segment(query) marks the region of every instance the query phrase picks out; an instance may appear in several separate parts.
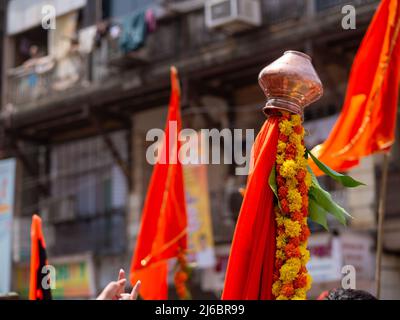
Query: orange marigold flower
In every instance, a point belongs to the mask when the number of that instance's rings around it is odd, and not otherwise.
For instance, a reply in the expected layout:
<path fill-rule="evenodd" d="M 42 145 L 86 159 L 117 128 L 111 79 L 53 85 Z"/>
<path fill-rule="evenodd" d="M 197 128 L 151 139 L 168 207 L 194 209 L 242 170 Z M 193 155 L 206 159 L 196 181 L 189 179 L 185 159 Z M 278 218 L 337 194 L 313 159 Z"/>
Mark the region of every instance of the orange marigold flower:
<path fill-rule="evenodd" d="M 299 182 L 304 181 L 304 180 L 306 176 L 306 171 L 304 169 L 300 169 L 297 174 L 296 177 L 296 178 Z"/>
<path fill-rule="evenodd" d="M 288 142 L 289 138 L 287 135 L 280 133 L 279 136 L 279 140 L 285 142 L 285 143 Z"/>
<path fill-rule="evenodd" d="M 310 231 L 307 225 L 304 225 L 302 228 L 302 230 L 299 237 L 301 242 L 305 242 L 308 238 L 310 234 Z"/>
<path fill-rule="evenodd" d="M 293 281 L 293 284 L 295 289 L 302 288 L 306 287 L 307 283 L 307 276 L 303 273 L 301 274 L 299 274 L 297 278 Z"/>
<path fill-rule="evenodd" d="M 279 175 L 277 175 L 277 182 L 278 186 L 284 186 L 286 182 L 286 179 Z M 276 172 L 279 172 L 277 169 Z"/>
<path fill-rule="evenodd" d="M 291 155 L 295 156 L 297 152 L 297 150 L 296 145 L 292 143 L 288 143 L 286 149 L 285 154 L 286 152 L 286 156 Z"/>
<path fill-rule="evenodd" d="M 305 183 L 303 182 L 305 181 L 301 182 L 300 182 L 298 186 L 298 189 L 302 196 L 308 196 L 308 189 Z"/>
<path fill-rule="evenodd" d="M 300 274 L 306 274 L 307 272 L 307 270 L 305 266 L 301 266 L 299 273 Z"/>
<path fill-rule="evenodd" d="M 286 186 L 282 186 L 278 188 L 278 194 L 279 198 L 286 198 L 288 193 L 288 188 Z"/>
<path fill-rule="evenodd" d="M 303 132 L 303 127 L 301 125 L 297 125 L 293 127 L 293 129 L 295 133 L 301 135 Z"/>
<path fill-rule="evenodd" d="M 294 211 L 296 212 L 291 213 L 291 219 L 295 221 L 301 222 L 304 218 L 303 213 L 299 211 Z"/>
<path fill-rule="evenodd" d="M 290 244 L 297 247 L 300 245 L 300 241 L 299 237 L 294 237 L 289 240 L 289 244 Z"/>
<path fill-rule="evenodd" d="M 308 206 L 304 206 L 304 204 L 301 210 L 302 213 L 304 218 L 308 216 Z"/>
<path fill-rule="evenodd" d="M 301 254 L 300 253 L 299 247 L 289 243 L 289 244 L 285 246 L 285 253 L 288 258 L 299 257 L 300 257 Z"/>
<path fill-rule="evenodd" d="M 290 211 L 289 207 L 289 203 L 288 203 L 287 199 L 281 199 L 280 202 L 283 213 L 289 213 Z"/>
<path fill-rule="evenodd" d="M 306 194 L 302 196 L 302 206 L 306 208 L 308 208 L 309 201 L 308 194 Z"/>
<path fill-rule="evenodd" d="M 279 236 L 280 235 L 285 234 L 285 227 L 284 226 L 280 226 L 277 228 L 277 232 Z"/>
<path fill-rule="evenodd" d="M 276 270 L 277 270 L 279 271 L 283 265 L 283 261 L 280 259 L 276 259 L 275 262 L 275 266 Z"/>
<path fill-rule="evenodd" d="M 295 155 L 293 154 L 285 154 L 285 160 L 294 160 L 295 159 Z"/>
<path fill-rule="evenodd" d="M 292 284 L 291 283 L 287 283 L 283 285 L 281 289 L 281 294 L 287 297 L 291 297 L 294 293 L 294 289 Z"/>

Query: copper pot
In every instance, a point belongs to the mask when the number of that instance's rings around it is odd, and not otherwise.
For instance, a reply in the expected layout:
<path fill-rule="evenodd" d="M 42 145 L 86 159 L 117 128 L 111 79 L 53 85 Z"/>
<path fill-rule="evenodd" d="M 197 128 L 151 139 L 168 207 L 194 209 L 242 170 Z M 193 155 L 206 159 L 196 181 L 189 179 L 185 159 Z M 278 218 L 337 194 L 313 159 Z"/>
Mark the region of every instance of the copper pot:
<path fill-rule="evenodd" d="M 323 86 L 311 62 L 311 58 L 307 55 L 301 52 L 295 51 L 285 51 L 283 56 L 276 60 L 261 71 L 259 75 L 259 84 L 263 90 L 268 100 L 263 110 L 265 114 L 269 115 L 277 113 L 281 110 L 285 110 L 295 114 L 303 115 L 304 108 L 319 99 L 323 93 Z"/>

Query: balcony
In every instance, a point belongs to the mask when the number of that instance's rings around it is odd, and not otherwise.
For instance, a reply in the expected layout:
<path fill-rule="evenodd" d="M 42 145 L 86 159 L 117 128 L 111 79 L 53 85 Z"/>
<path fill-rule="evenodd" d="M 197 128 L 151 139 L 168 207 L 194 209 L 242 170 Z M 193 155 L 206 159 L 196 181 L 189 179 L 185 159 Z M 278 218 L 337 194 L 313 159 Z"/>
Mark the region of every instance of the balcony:
<path fill-rule="evenodd" d="M 157 80 L 160 70 L 173 63 L 190 69 L 201 68 L 206 64 L 211 65 L 219 62 L 223 63 L 245 53 L 255 61 L 254 51 L 259 55 L 272 47 L 284 47 L 289 45 L 288 38 L 303 44 L 303 41 L 293 35 L 299 33 L 306 37 L 313 37 L 317 33 L 322 34 L 326 22 L 324 17 L 329 16 L 332 32 L 341 32 L 337 26 L 342 16 L 340 7 L 349 2 L 342 0 L 261 0 L 263 26 L 237 35 L 228 35 L 222 32 L 206 29 L 204 11 L 197 5 L 190 10 L 178 13 L 166 6 L 158 18 L 156 31 L 146 37 L 144 47 L 136 51 L 126 53 L 121 51 L 118 45 L 118 39 L 104 38 L 90 55 L 69 57 L 74 70 L 70 75 L 60 63 L 47 58 L 43 63 L 33 67 L 22 66 L 8 71 L 8 102 L 12 104 L 17 112 L 31 108 L 51 97 L 59 98 L 92 88 L 98 89 L 110 82 L 121 84 L 124 79 L 123 74 L 133 71 L 127 78 L 131 79 L 144 73 L 136 70 L 159 68 L 153 72 L 146 72 L 145 76 L 154 75 Z M 357 8 L 364 8 L 357 12 L 357 23 L 359 23 L 359 12 L 367 12 L 365 22 L 371 17 L 378 0 L 361 0 L 354 2 Z M 312 33 L 305 31 L 307 26 L 313 25 Z M 181 4 L 186 1 L 168 1 L 168 3 L 177 3 Z M 258 40 L 259 46 L 250 46 Z M 259 41 L 265 37 L 269 41 Z M 155 82 L 154 78 L 148 82 Z"/>

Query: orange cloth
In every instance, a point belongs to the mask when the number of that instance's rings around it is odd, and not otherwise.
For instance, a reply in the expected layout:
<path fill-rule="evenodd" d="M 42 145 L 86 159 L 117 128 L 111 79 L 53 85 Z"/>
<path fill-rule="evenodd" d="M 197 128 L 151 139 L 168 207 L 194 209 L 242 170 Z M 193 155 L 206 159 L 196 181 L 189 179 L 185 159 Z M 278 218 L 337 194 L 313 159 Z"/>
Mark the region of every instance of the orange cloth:
<path fill-rule="evenodd" d="M 325 142 L 314 149 L 314 154 L 323 162 L 336 171 L 344 171 L 357 165 L 362 157 L 381 151 L 388 151 L 395 140 L 395 132 L 400 70 L 400 44 L 398 40 L 400 25 L 400 0 L 383 0 L 378 8 L 366 33 L 354 60 L 350 76 L 344 105 L 339 117 L 329 136 Z M 310 159 L 309 164 L 317 175 L 323 174 Z"/>
<path fill-rule="evenodd" d="M 29 300 L 47 300 L 51 299 L 51 290 L 42 287 L 42 281 L 45 275 L 42 272 L 42 267 L 48 264 L 45 250 L 46 246 L 42 230 L 42 223 L 41 218 L 37 215 L 32 215 L 31 234 L 31 250 L 30 273 L 30 277 Z"/>
<path fill-rule="evenodd" d="M 131 279 L 132 285 L 141 279 L 141 296 L 145 299 L 167 299 L 168 288 L 167 283 L 167 259 L 176 257 L 180 250 L 187 250 L 187 217 L 184 191 L 182 166 L 177 157 L 177 151 L 181 147 L 177 136 L 181 129 L 180 102 L 180 95 L 179 82 L 176 69 L 172 67 L 171 72 L 171 94 L 168 117 L 165 132 L 165 137 L 162 148 L 162 156 L 167 161 L 157 163 L 154 168 L 148 189 L 142 215 L 141 225 L 131 266 Z M 177 130 L 169 131 L 175 125 Z"/>
<path fill-rule="evenodd" d="M 276 152 L 278 140 L 278 117 L 270 117 L 264 124 L 254 143 L 252 153 L 252 163 L 247 181 L 247 185 L 235 231 L 228 264 L 222 299 L 227 300 L 237 300 L 254 299 L 268 300 L 272 299 L 272 290 L 275 255 L 275 234 L 274 195 L 269 185 L 269 177 L 276 160 Z"/>

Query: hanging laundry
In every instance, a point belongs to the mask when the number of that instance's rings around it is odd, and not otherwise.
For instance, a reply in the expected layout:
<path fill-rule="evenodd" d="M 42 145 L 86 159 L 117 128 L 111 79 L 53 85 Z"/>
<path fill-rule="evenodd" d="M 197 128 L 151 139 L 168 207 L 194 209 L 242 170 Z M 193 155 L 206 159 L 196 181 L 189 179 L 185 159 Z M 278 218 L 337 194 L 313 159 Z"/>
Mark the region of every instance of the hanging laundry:
<path fill-rule="evenodd" d="M 79 52 L 83 54 L 88 54 L 92 52 L 94 46 L 95 36 L 96 38 L 97 27 L 95 26 L 90 26 L 79 31 Z"/>
<path fill-rule="evenodd" d="M 157 23 L 155 15 L 153 9 L 150 8 L 146 10 L 145 17 L 147 29 L 148 32 L 151 33 L 155 32 L 155 31 L 157 27 Z"/>
<path fill-rule="evenodd" d="M 147 32 L 145 15 L 145 11 L 141 10 L 133 13 L 125 17 L 122 22 L 122 31 L 121 36 L 119 40 L 119 46 L 121 50 L 125 53 L 136 50 L 142 47 L 144 43 Z"/>

